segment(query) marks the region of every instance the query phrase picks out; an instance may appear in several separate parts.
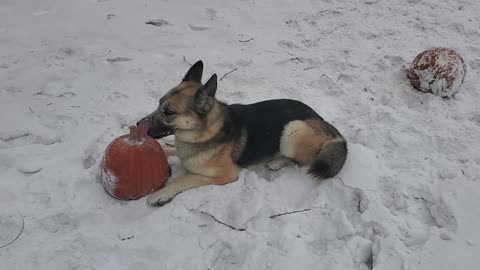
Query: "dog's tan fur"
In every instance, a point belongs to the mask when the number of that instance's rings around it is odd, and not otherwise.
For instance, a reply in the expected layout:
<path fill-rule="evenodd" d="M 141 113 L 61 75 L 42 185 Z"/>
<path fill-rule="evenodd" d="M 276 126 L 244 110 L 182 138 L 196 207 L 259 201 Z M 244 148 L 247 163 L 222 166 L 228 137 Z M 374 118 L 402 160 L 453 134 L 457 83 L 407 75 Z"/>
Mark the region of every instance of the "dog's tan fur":
<path fill-rule="evenodd" d="M 173 121 L 174 125 L 179 129 L 175 132 L 175 148 L 170 147 L 166 147 L 166 154 L 170 156 L 175 155 L 180 159 L 182 164 L 188 173 L 171 184 L 149 196 L 148 200 L 149 204 L 161 205 L 169 201 L 177 194 L 185 190 L 192 188 L 210 184 L 221 185 L 229 183 L 234 181 L 238 178 L 239 168 L 231 158 L 237 155 L 240 150 L 237 144 L 233 140 L 226 143 L 213 143 L 208 141 L 216 135 L 220 131 L 223 119 L 219 107 L 218 101 L 215 100 L 211 110 L 206 118 L 205 123 L 199 123 L 199 117 L 194 114 L 196 113 L 188 109 L 187 100 L 195 95 L 196 91 L 200 88 L 200 84 L 195 85 L 190 83 L 187 87 L 183 81 L 181 84 L 170 91 L 175 94 L 170 98 L 169 102 L 178 114 Z M 200 125 L 205 127 L 200 129 L 191 128 Z"/>

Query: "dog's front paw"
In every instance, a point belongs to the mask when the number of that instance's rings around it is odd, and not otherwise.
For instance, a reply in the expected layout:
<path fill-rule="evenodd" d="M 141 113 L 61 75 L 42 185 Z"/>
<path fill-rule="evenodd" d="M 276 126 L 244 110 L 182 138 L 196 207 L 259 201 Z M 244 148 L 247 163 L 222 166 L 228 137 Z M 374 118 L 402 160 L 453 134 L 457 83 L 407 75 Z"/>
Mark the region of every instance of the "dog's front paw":
<path fill-rule="evenodd" d="M 176 156 L 176 147 L 173 145 L 167 144 L 163 144 L 162 147 L 163 150 L 167 157 L 168 156 Z"/>
<path fill-rule="evenodd" d="M 147 199 L 147 203 L 152 206 L 155 206 L 159 207 L 164 205 L 168 203 L 172 200 L 175 195 L 176 194 L 171 194 L 166 190 L 160 189 L 162 190 L 157 191 L 149 196 Z"/>

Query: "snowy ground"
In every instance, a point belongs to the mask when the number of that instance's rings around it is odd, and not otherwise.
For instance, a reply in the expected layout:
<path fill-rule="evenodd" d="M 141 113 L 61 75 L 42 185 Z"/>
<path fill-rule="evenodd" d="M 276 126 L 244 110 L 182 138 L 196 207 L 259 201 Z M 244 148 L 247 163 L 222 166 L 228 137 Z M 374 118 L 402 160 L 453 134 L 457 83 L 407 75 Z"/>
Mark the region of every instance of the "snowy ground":
<path fill-rule="evenodd" d="M 66 0 L 0 0 L 0 246 L 12 241 L 24 225 L 23 232 L 15 242 L 0 249 L 0 269 L 372 269 L 477 269 L 480 264 L 480 97 L 478 88 L 480 67 L 480 2 L 473 0 L 448 1 L 428 0 L 379 1 L 375 0 L 188 1 Z M 148 207 L 144 199 L 131 202 L 117 202 L 104 192 L 96 177 L 102 152 L 112 139 L 126 132 L 126 127 L 154 109 L 158 98 L 181 79 L 188 68 L 187 61 L 205 60 L 205 77 L 215 72 L 221 76 L 236 68 L 219 83 L 218 96 L 225 101 L 246 103 L 272 98 L 296 98 L 312 106 L 347 137 L 350 151 L 346 165 L 339 176 L 319 183 L 304 175 L 305 169 L 288 168 L 272 174 L 261 169 L 243 170 L 237 182 L 226 186 L 208 186 L 182 193 L 162 209 Z M 460 93 L 448 100 L 413 90 L 405 75 L 404 66 L 423 50 L 435 46 L 453 47 L 464 57 L 468 68 L 466 81 Z M 275 214 L 304 209 L 312 210 L 271 218 Z M 182 174 L 177 159 L 171 158 L 175 174 Z M 146 25 L 147 20 L 164 20 L 161 26 Z M 231 229 L 221 221 L 240 230 Z"/>

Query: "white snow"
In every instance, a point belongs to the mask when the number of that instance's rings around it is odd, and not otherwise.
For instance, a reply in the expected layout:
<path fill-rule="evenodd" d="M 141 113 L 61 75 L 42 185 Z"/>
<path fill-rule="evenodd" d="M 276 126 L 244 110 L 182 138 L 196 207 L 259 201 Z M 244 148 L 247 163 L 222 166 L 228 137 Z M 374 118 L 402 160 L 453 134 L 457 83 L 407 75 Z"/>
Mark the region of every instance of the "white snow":
<path fill-rule="evenodd" d="M 8 243 L 24 228 L 18 239 L 0 250 L 0 269 L 342 269 L 462 269 L 477 269 L 480 264 L 480 109 L 479 101 L 480 41 L 480 2 L 473 0 L 451 1 L 421 0 L 395 1 L 295 0 L 245 1 L 222 0 L 203 1 L 51 0 L 3 0 L 0 6 L 0 246 Z M 127 202 L 115 200 L 104 191 L 97 177 L 103 152 L 110 141 L 127 131 L 129 126 L 155 109 L 160 96 L 179 82 L 191 63 L 200 59 L 205 63 L 204 79 L 215 72 L 221 77 L 234 69 L 219 82 L 218 98 L 231 103 L 248 103 L 271 98 L 296 98 L 310 105 L 344 134 L 349 143 L 349 157 L 342 172 L 335 178 L 320 182 L 307 177 L 305 168 L 291 167 L 273 173 L 261 168 L 242 170 L 238 181 L 224 186 L 207 186 L 184 192 L 162 208 L 147 207 L 145 198 Z M 451 47 L 462 55 L 469 71 L 460 92 L 448 100 L 414 90 L 406 76 L 404 65 L 424 50 L 432 47 Z M 169 158 L 175 177 L 184 173 L 177 158 Z M 282 213 L 301 210 L 297 213 L 275 216 Z"/>

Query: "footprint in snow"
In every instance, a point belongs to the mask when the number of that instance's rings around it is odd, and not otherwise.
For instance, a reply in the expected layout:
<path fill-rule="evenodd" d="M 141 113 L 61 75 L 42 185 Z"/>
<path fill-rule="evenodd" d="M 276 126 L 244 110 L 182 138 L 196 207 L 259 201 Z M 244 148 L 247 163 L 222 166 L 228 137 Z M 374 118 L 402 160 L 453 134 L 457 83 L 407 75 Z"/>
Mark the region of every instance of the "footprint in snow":
<path fill-rule="evenodd" d="M 206 8 L 206 13 L 209 17 L 213 18 L 216 17 L 217 11 L 213 8 Z"/>
<path fill-rule="evenodd" d="M 210 29 L 210 27 L 206 27 L 191 25 L 189 24 L 188 26 L 191 30 L 196 31 L 205 31 Z"/>
<path fill-rule="evenodd" d="M 475 114 L 468 119 L 471 121 L 478 126 L 480 126 L 480 113 L 477 113 Z"/>
<path fill-rule="evenodd" d="M 299 31 L 301 30 L 301 26 L 299 24 L 297 20 L 291 19 L 286 21 L 285 22 L 285 23 L 288 27 L 293 28 Z"/>
<path fill-rule="evenodd" d="M 69 215 L 70 214 L 62 213 L 58 213 L 56 214 L 50 215 L 43 218 L 39 219 L 40 225 L 41 223 L 42 228 L 51 233 L 55 233 L 59 231 L 71 231 L 78 228 L 80 224 L 78 219 Z"/>
<path fill-rule="evenodd" d="M 49 134 L 41 135 L 32 133 L 29 131 L 17 131 L 10 133 L 0 134 L 0 149 L 4 145 L 8 147 L 22 146 L 24 145 L 35 144 L 50 145 L 63 142 L 63 138 L 61 136 L 53 134 Z"/>
<path fill-rule="evenodd" d="M 70 116 L 59 114 L 46 113 L 42 113 L 38 116 L 39 120 L 39 124 L 40 123 L 46 127 L 57 130 L 61 128 L 69 128 L 78 126 L 78 120 Z"/>

